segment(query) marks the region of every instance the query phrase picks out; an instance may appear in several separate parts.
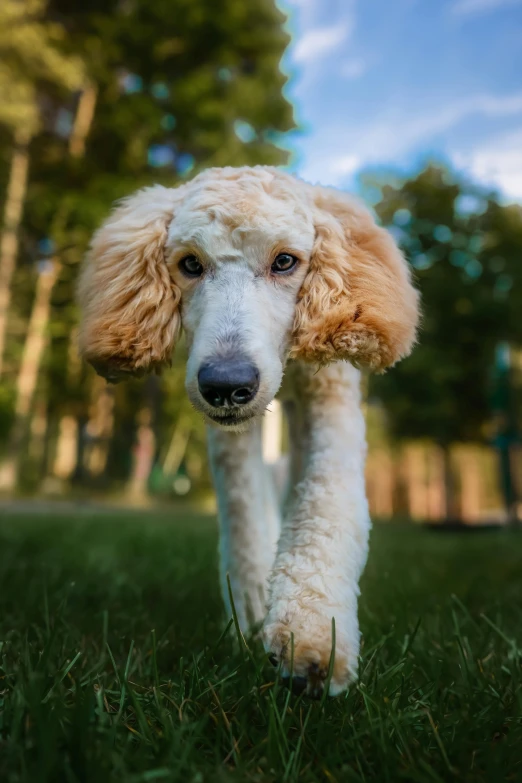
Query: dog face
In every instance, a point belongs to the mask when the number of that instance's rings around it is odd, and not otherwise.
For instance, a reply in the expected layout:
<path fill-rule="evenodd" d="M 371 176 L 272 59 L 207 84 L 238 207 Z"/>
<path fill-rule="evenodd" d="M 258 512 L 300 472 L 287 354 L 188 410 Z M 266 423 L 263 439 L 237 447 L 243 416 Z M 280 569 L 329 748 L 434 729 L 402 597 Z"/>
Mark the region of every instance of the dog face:
<path fill-rule="evenodd" d="M 213 421 L 225 426 L 239 426 L 254 415 L 262 413 L 278 391 L 290 345 L 297 297 L 310 262 L 314 241 L 314 227 L 310 208 L 286 181 L 275 183 L 251 174 L 238 180 L 223 178 L 188 193 L 169 226 L 167 242 L 166 262 L 172 278 L 181 293 L 181 319 L 189 350 L 186 379 L 187 392 L 193 405 Z M 266 184 L 273 185 L 267 193 Z"/>
<path fill-rule="evenodd" d="M 129 374 L 142 374 L 168 364 L 181 325 L 186 333 L 189 350 L 186 384 L 191 402 L 209 419 L 225 427 L 242 428 L 249 419 L 263 412 L 278 390 L 288 357 L 319 363 L 345 360 L 380 371 L 408 353 L 413 343 L 418 316 L 417 295 L 410 282 L 408 268 L 389 234 L 377 226 L 364 206 L 337 191 L 311 186 L 275 169 L 258 167 L 237 169 L 210 169 L 178 189 L 149 188 L 124 201 L 95 236 L 80 280 L 79 297 L 82 308 L 81 345 L 83 353 L 99 372 L 113 382 Z"/>

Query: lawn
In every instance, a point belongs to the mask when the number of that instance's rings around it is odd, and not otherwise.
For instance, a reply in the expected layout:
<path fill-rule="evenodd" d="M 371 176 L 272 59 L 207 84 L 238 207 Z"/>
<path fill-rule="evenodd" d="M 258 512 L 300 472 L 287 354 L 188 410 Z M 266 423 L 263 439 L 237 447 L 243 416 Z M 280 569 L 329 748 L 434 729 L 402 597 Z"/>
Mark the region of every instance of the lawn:
<path fill-rule="evenodd" d="M 426 781 L 522 781 L 522 535 L 505 531 L 458 534 L 391 526 L 374 528 L 370 561 L 364 575 L 360 613 L 364 640 L 359 683 L 345 696 L 320 703 L 290 694 L 278 680 L 257 643 L 240 648 L 232 626 L 226 632 L 217 583 L 215 521 L 207 517 L 128 513 L 106 514 L 80 510 L 71 516 L 2 514 L 0 530 L 0 782 L 179 781 L 196 783 L 228 781 Z"/>

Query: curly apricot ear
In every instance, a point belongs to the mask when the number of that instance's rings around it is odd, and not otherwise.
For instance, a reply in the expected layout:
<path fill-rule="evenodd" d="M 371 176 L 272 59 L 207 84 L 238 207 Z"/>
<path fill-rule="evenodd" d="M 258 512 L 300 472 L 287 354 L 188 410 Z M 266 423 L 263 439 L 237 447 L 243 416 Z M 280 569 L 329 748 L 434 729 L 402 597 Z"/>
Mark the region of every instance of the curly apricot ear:
<path fill-rule="evenodd" d="M 300 291 L 296 311 L 291 357 L 321 363 L 339 360 L 347 360 L 375 371 L 382 371 L 410 353 L 415 340 L 419 317 L 419 296 L 411 283 L 409 267 L 389 233 L 376 225 L 370 213 L 358 202 L 339 192 L 319 187 L 313 189 L 316 212 L 316 240 L 309 269 Z"/>
<path fill-rule="evenodd" d="M 80 351 L 99 373 L 113 383 L 131 375 L 142 375 L 168 365 L 180 328 L 179 303 L 180 291 L 171 278 L 164 257 L 168 229 L 179 195 L 177 190 L 157 186 L 141 190 L 121 203 L 94 236 L 80 277 L 78 299 L 82 313 L 80 328 Z"/>

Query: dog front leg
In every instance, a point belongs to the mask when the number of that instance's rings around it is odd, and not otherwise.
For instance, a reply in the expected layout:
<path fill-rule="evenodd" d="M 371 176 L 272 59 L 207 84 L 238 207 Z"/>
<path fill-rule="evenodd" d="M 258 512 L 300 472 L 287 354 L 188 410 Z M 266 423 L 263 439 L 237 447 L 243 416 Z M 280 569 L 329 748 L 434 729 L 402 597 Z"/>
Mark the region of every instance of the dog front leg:
<path fill-rule="evenodd" d="M 227 612 L 231 615 L 231 610 L 227 580 L 228 575 L 240 626 L 244 632 L 264 619 L 266 608 L 268 574 L 273 564 L 279 531 L 277 500 L 269 471 L 263 462 L 261 430 L 261 423 L 256 421 L 247 432 L 236 433 L 208 427 L 208 442 L 210 462 L 217 499 L 220 534 L 220 573 L 223 596 Z"/>
<path fill-rule="evenodd" d="M 295 369 L 296 409 L 299 427 L 291 425 L 290 430 L 299 430 L 299 441 L 304 447 L 301 477 L 291 497 L 270 582 L 269 610 L 264 627 L 265 646 L 273 662 L 281 665 L 283 677 L 289 677 L 292 669 L 295 688 L 317 698 L 322 693 L 327 675 L 332 647 L 332 617 L 336 628 L 335 662 L 329 691 L 332 696 L 341 692 L 356 675 L 359 647 L 359 634 L 357 613 L 358 581 L 366 560 L 369 519 L 364 480 L 365 445 L 365 425 L 360 405 L 359 372 L 349 364 L 340 363 L 323 369 L 298 365 Z"/>

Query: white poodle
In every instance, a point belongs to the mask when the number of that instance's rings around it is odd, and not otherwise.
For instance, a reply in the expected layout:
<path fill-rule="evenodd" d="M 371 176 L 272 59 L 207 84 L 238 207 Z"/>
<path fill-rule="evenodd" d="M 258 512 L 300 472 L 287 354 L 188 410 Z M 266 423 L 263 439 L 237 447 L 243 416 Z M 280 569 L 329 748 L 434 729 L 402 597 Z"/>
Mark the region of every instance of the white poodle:
<path fill-rule="evenodd" d="M 149 187 L 122 201 L 95 236 L 80 281 L 79 298 L 83 313 L 80 348 L 89 362 L 111 382 L 167 366 L 182 326 L 185 331 L 189 352 L 185 385 L 191 402 L 208 420 L 209 452 L 218 501 L 221 542 L 221 572 L 224 598 L 228 605 L 227 574 L 242 628 L 263 621 L 263 641 L 273 663 L 282 667 L 283 676 L 294 676 L 293 687 L 316 697 L 323 691 L 331 658 L 329 694 L 339 694 L 356 675 L 359 647 L 357 609 L 358 583 L 366 558 L 370 523 L 364 485 L 365 427 L 360 405 L 359 366 L 380 372 L 411 352 L 418 320 L 418 296 L 411 284 L 408 267 L 389 233 L 378 227 L 365 207 L 344 193 L 308 184 L 272 167 L 210 169 L 178 188 Z M 276 393 L 282 400 L 289 419 L 292 485 L 280 531 L 279 510 L 261 452 L 260 419 Z M 333 617 L 335 621 L 335 650 L 331 660 Z"/>

